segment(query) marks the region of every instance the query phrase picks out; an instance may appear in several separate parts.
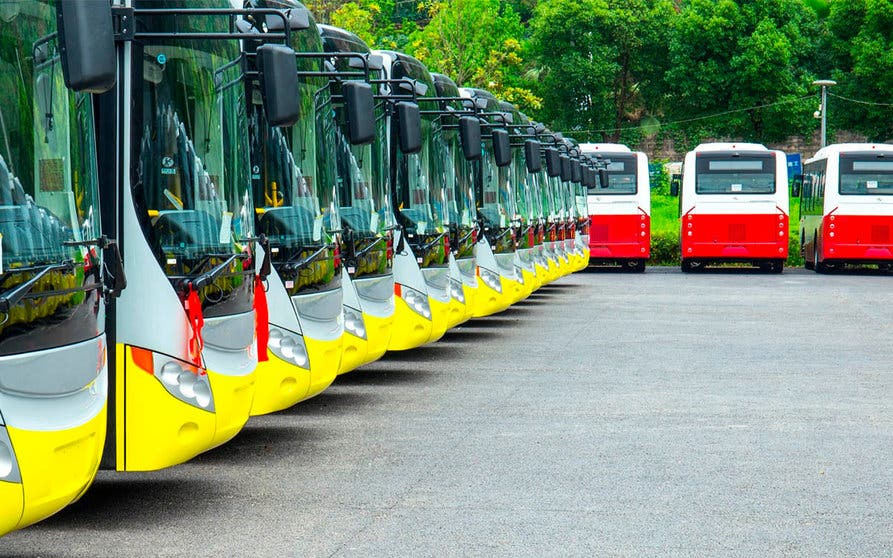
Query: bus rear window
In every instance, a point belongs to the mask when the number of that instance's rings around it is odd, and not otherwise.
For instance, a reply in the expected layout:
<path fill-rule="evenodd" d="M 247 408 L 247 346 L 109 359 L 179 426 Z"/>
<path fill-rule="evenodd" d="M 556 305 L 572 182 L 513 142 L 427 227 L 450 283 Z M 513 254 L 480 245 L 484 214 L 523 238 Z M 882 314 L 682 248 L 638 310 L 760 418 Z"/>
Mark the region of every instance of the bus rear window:
<path fill-rule="evenodd" d="M 590 188 L 588 192 L 591 195 L 610 195 L 633 194 L 637 193 L 637 162 L 635 156 L 621 156 L 606 154 L 605 158 L 610 160 L 606 169 L 609 176 L 608 187 L 602 187 L 600 178 L 597 178 L 598 184 L 595 188 Z"/>
<path fill-rule="evenodd" d="M 883 160 L 875 156 L 869 157 L 852 158 L 842 155 L 840 161 L 840 179 L 839 190 L 841 195 L 893 195 L 893 161 Z"/>
<path fill-rule="evenodd" d="M 773 153 L 765 154 L 741 155 L 736 156 L 726 155 L 699 155 L 696 160 L 696 194 L 770 194 L 775 192 L 775 159 Z"/>

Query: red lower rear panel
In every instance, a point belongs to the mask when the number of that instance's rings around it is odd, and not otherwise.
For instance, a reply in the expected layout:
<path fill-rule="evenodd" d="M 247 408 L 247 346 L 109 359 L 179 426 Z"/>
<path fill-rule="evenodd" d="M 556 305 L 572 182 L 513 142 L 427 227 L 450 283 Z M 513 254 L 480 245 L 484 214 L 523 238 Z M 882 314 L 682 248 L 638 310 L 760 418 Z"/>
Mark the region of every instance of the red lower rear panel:
<path fill-rule="evenodd" d="M 697 214 L 689 213 L 682 217 L 682 236 L 681 245 L 683 258 L 736 259 L 786 259 L 788 254 L 788 216 L 783 213 L 765 214 Z"/>
<path fill-rule="evenodd" d="M 646 259 L 650 257 L 650 217 L 643 213 L 622 215 L 591 215 L 589 231 L 590 259 L 635 259 L 642 258 Z"/>
<path fill-rule="evenodd" d="M 821 235 L 822 259 L 863 261 L 868 260 L 893 260 L 893 216 L 861 216 L 832 214 L 823 218 Z"/>

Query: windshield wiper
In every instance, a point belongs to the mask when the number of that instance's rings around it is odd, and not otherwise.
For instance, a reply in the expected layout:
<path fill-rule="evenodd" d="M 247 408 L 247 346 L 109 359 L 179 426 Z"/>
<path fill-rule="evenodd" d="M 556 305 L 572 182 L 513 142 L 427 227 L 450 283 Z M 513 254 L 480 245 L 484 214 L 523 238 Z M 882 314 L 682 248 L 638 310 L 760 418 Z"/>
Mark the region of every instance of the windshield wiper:
<path fill-rule="evenodd" d="M 296 271 L 301 269 L 312 263 L 328 250 L 329 246 L 326 244 L 310 255 L 297 262 L 293 262 L 293 260 L 290 260 L 283 266 L 290 271 Z"/>
<path fill-rule="evenodd" d="M 426 252 L 433 246 L 437 243 L 441 241 L 448 233 L 448 231 L 446 231 L 438 235 L 432 240 L 420 247 L 422 252 Z"/>
<path fill-rule="evenodd" d="M 382 237 L 378 237 L 372 243 L 355 254 L 354 255 L 355 260 L 364 256 L 380 245 L 383 240 L 386 240 Z"/>
<path fill-rule="evenodd" d="M 197 275 L 193 277 L 186 277 L 181 280 L 179 287 L 182 292 L 187 292 L 190 285 L 196 290 L 203 288 L 218 278 L 233 262 L 250 256 L 249 254 L 239 253 L 234 254 L 230 254 L 225 260 L 208 271 Z"/>
<path fill-rule="evenodd" d="M 12 307 L 17 304 L 28 295 L 42 278 L 53 271 L 73 271 L 74 267 L 74 263 L 71 259 L 60 263 L 52 264 L 36 267 L 22 268 L 10 270 L 6 273 L 14 273 L 38 270 L 33 277 L 22 283 L 5 291 L 0 294 L 0 312 L 5 313 L 9 313 Z M 46 294 L 53 294 L 49 292 Z"/>

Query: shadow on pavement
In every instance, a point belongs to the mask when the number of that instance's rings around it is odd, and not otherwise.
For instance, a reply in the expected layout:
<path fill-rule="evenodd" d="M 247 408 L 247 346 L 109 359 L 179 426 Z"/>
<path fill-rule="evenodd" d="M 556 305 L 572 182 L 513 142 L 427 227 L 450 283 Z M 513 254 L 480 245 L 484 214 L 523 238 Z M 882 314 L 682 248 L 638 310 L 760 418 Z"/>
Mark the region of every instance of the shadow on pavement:
<path fill-rule="evenodd" d="M 173 514 L 177 516 L 189 515 L 193 510 L 199 515 L 227 496 L 219 492 L 223 486 L 212 479 L 178 479 L 160 480 L 127 478 L 121 473 L 106 472 L 101 474 L 81 500 L 40 523 L 36 528 L 59 529 L 77 528 L 104 531 L 129 530 L 140 524 L 157 527 L 158 518 Z"/>

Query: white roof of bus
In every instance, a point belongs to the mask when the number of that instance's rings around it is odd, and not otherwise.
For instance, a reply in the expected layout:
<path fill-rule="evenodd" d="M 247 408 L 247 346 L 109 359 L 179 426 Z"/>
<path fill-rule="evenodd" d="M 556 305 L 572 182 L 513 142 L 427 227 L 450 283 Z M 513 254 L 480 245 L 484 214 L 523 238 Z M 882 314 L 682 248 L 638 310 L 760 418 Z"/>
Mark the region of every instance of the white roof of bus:
<path fill-rule="evenodd" d="M 889 144 L 878 143 L 874 144 L 870 143 L 847 143 L 843 144 L 835 144 L 827 146 L 821 149 L 811 158 L 807 162 L 813 161 L 813 160 L 826 158 L 833 155 L 837 155 L 844 152 L 859 152 L 874 151 L 893 152 L 893 145 Z"/>
<path fill-rule="evenodd" d="M 583 153 L 606 152 L 616 153 L 627 152 L 632 152 L 628 146 L 622 144 L 604 143 L 582 143 L 578 146 Z"/>
<path fill-rule="evenodd" d="M 707 143 L 698 145 L 693 151 L 698 152 L 725 151 L 769 151 L 763 144 L 736 142 L 730 142 L 728 143 Z"/>

